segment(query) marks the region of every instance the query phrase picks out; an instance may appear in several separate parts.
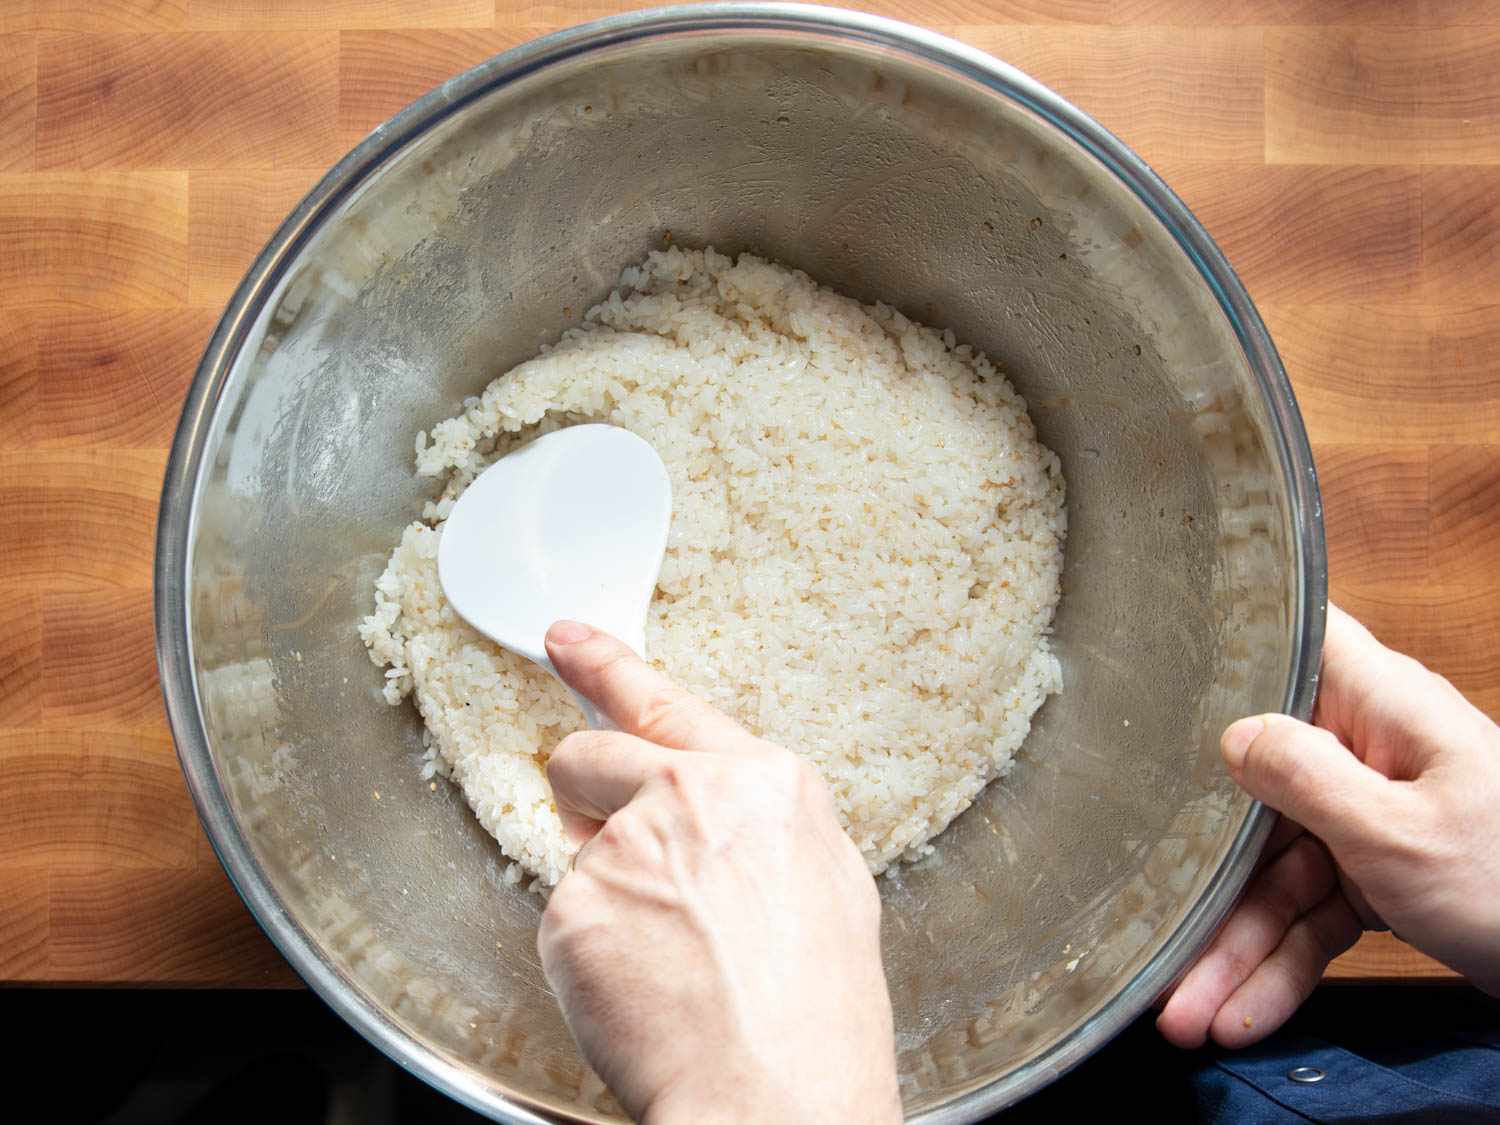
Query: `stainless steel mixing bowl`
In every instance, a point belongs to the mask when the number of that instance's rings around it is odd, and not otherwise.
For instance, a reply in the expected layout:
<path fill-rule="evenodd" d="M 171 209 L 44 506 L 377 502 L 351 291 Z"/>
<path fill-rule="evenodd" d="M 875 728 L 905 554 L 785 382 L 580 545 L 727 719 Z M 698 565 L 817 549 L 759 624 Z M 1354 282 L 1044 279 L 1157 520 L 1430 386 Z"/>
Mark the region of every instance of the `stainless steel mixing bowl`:
<path fill-rule="evenodd" d="M 454 791 L 418 779 L 422 727 L 410 707 L 388 708 L 355 631 L 387 553 L 428 492 L 412 473 L 414 435 L 575 321 L 628 264 L 665 240 L 771 255 L 864 300 L 883 299 L 986 350 L 1007 369 L 1066 471 L 1070 521 L 1065 590 L 1055 629 L 1067 687 L 1044 708 L 1014 770 L 942 836 L 937 856 L 884 882 L 886 950 L 907 1111 L 925 1121 L 970 1121 L 1045 1084 L 1135 1017 L 1188 962 L 1232 903 L 1268 827 L 1269 814 L 1240 795 L 1219 766 L 1217 734 L 1236 715 L 1268 709 L 1309 712 L 1322 637 L 1325 561 L 1313 464 L 1287 379 L 1246 293 L 1200 225 L 1134 154 L 1083 114 L 1021 73 L 954 42 L 893 22 L 812 7 L 715 5 L 620 17 L 532 42 L 453 79 L 375 131 L 314 189 L 271 240 L 228 306 L 191 389 L 173 449 L 161 508 L 156 583 L 161 677 L 186 779 L 227 871 L 268 933 L 310 985 L 372 1042 L 431 1083 L 499 1120 L 607 1119 L 614 1103 L 580 1063 L 536 961 L 537 898 L 501 882 L 502 859 Z"/>

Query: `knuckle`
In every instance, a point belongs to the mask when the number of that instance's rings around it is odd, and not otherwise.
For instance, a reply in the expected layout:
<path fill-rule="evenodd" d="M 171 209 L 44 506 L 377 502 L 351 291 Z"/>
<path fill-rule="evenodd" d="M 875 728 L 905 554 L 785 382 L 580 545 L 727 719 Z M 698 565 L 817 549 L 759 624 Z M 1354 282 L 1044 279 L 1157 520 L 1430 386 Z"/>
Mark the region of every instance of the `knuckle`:
<path fill-rule="evenodd" d="M 668 807 L 678 810 L 704 810 L 716 808 L 727 794 L 716 767 L 718 762 L 700 755 L 681 752 L 664 762 L 657 772 L 654 790 L 665 797 Z"/>
<path fill-rule="evenodd" d="M 641 807 L 632 809 L 629 816 L 622 818 L 616 848 L 622 863 L 626 863 L 634 873 L 660 870 L 666 858 L 679 845 L 685 842 L 681 818 L 673 814 L 658 802 L 649 802 Z"/>
<path fill-rule="evenodd" d="M 659 773 L 659 778 L 662 785 L 674 794 L 681 796 L 687 793 L 691 784 L 691 771 L 686 768 L 686 763 L 673 759 L 663 763 Z"/>
<path fill-rule="evenodd" d="M 1463 843 L 1471 832 L 1469 818 L 1460 810 L 1426 801 L 1413 801 L 1405 804 L 1400 815 L 1390 817 L 1379 839 L 1382 851 L 1391 859 L 1411 870 L 1424 871 L 1462 862 Z"/>
<path fill-rule="evenodd" d="M 1456 685 L 1445 675 L 1429 671 L 1435 692 L 1440 698 L 1442 703 L 1450 707 L 1459 707 L 1466 713 L 1470 707 L 1470 703 Z"/>
<path fill-rule="evenodd" d="M 1335 875 L 1331 860 L 1324 846 L 1312 835 L 1303 835 L 1288 848 L 1276 865 L 1275 884 L 1287 888 L 1289 903 L 1294 917 L 1320 899 L 1333 884 Z"/>
<path fill-rule="evenodd" d="M 728 774 L 727 783 L 734 791 L 758 795 L 766 814 L 791 815 L 791 810 L 817 803 L 821 782 L 813 768 L 801 757 L 781 747 L 771 746 L 771 752 L 751 758 L 732 758 L 725 767 Z"/>
<path fill-rule="evenodd" d="M 599 751 L 626 744 L 630 742 L 630 736 L 615 730 L 589 729 L 574 733 L 579 739 L 579 745 L 586 750 Z"/>
<path fill-rule="evenodd" d="M 631 818 L 618 811 L 617 813 L 606 820 L 594 838 L 594 844 L 601 850 L 618 850 L 628 847 L 633 840 L 635 835 Z"/>
<path fill-rule="evenodd" d="M 761 768 L 770 772 L 771 784 L 767 787 L 774 796 L 774 813 L 789 826 L 810 825 L 821 831 L 826 830 L 847 842 L 848 838 L 840 823 L 832 795 L 816 767 L 799 755 L 782 749 Z M 865 864 L 856 847 L 849 841 L 852 856 L 858 860 L 857 866 L 862 874 L 865 870 Z"/>
<path fill-rule="evenodd" d="M 619 737 L 615 732 L 591 730 L 581 730 L 569 734 L 560 740 L 546 760 L 545 769 L 549 784 L 556 788 L 561 784 L 566 786 L 570 778 L 575 778 L 588 770 L 590 762 L 597 754 L 606 749 L 611 741 Z"/>
<path fill-rule="evenodd" d="M 807 761 L 800 756 L 786 749 L 777 747 L 775 752 L 766 758 L 766 767 L 783 788 L 792 793 L 802 795 L 808 792 L 818 781 L 815 771 Z"/>
<path fill-rule="evenodd" d="M 665 686 L 649 691 L 637 706 L 634 727 L 644 737 L 651 737 L 651 733 L 663 729 L 676 718 L 685 701 L 691 698 L 684 690 L 673 686 Z"/>
<path fill-rule="evenodd" d="M 1262 908 L 1270 914 L 1280 928 L 1284 930 L 1294 921 L 1300 912 L 1300 905 L 1298 897 L 1284 882 L 1264 876 L 1258 897 Z"/>
<path fill-rule="evenodd" d="M 1337 804 L 1340 793 L 1330 781 L 1325 771 L 1318 768 L 1315 755 L 1307 753 L 1307 743 L 1312 740 L 1338 745 L 1332 734 L 1321 729 L 1288 724 L 1277 724 L 1264 738 L 1255 740 L 1250 753 L 1259 756 L 1259 773 L 1273 779 L 1278 790 L 1313 809 L 1326 810 Z"/>
<path fill-rule="evenodd" d="M 1223 975 L 1237 985 L 1247 980 L 1261 963 L 1261 959 L 1252 957 L 1237 947 L 1221 947 L 1216 953 Z"/>
<path fill-rule="evenodd" d="M 1392 672 L 1397 676 L 1414 680 L 1420 683 L 1425 681 L 1434 674 L 1419 660 L 1405 653 L 1387 649 Z"/>
<path fill-rule="evenodd" d="M 649 855 L 654 849 L 655 834 L 648 815 L 635 806 L 629 806 L 616 812 L 608 818 L 588 846 L 592 850 L 597 849 L 600 857 L 609 856 L 613 861 L 629 864 L 636 864 L 643 855 Z"/>

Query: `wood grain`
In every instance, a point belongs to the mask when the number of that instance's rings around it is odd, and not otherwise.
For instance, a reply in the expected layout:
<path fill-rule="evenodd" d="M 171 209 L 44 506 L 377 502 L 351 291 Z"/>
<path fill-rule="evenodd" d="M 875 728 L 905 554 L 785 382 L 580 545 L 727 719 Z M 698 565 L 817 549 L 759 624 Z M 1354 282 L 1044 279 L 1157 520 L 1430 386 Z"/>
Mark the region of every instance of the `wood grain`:
<path fill-rule="evenodd" d="M 49 593 L 115 587 L 150 591 L 154 556 L 154 525 L 166 455 L 159 449 L 141 451 L 83 448 L 0 452 L 0 564 L 11 581 L 30 584 Z"/>
<path fill-rule="evenodd" d="M 42 635 L 40 684 L 43 725 L 108 731 L 166 730 L 156 673 L 151 591 L 147 589 L 49 591 L 42 595 L 41 615 Z"/>
<path fill-rule="evenodd" d="M 655 6 L 648 0 L 522 0 L 496 0 L 494 27 L 527 30 L 529 38 L 542 32 L 563 28 L 617 13 L 644 9 Z M 933 23 L 951 22 L 940 17 L 948 15 L 948 9 L 962 4 L 963 0 L 937 0 L 933 14 L 939 16 Z M 855 4 L 861 9 L 867 5 Z"/>
<path fill-rule="evenodd" d="M 322 172 L 380 121 L 457 72 L 535 35 L 642 3 L 491 0 L 0 0 L 0 574 L 0 980 L 279 985 L 295 981 L 228 887 L 180 784 L 156 691 L 150 584 L 157 491 L 180 401 L 221 307 L 268 235 Z M 1500 594 L 1500 9 L 1492 0 L 868 0 L 864 8 L 947 31 L 1054 84 L 1146 156 L 1204 219 L 1259 302 L 1288 368 L 1320 463 L 1334 596 L 1390 641 L 1427 661 L 1500 715 Z M 1445 972 L 1387 935 L 1374 935 L 1332 966 L 1330 978 L 1434 977 Z"/>
<path fill-rule="evenodd" d="M 1430 458 L 1428 505 L 1430 513 L 1430 543 L 1433 579 L 1444 584 L 1477 588 L 1494 587 L 1500 570 L 1500 445 L 1479 446 L 1444 446 L 1434 449 Z"/>
<path fill-rule="evenodd" d="M 1422 447 L 1389 449 L 1383 447 L 1323 445 L 1314 449 L 1325 512 L 1325 527 L 1330 571 L 1346 582 L 1423 582 L 1431 574 L 1428 449 Z"/>
<path fill-rule="evenodd" d="M 7 582 L 0 592 L 0 706 L 7 724 L 27 725 L 41 720 L 42 620 L 42 592 L 31 587 Z"/>
<path fill-rule="evenodd" d="M 342 35 L 340 57 L 339 138 L 344 147 L 352 147 L 377 125 L 448 78 L 530 38 L 533 33 L 516 29 L 465 31 L 350 32 Z"/>
<path fill-rule="evenodd" d="M 0 172 L 29 171 L 35 167 L 36 103 L 36 37 L 32 35 L 0 35 Z"/>
<path fill-rule="evenodd" d="M 221 310 L 266 242 L 299 201 L 325 173 L 326 167 L 261 171 L 217 169 L 192 172 L 190 176 L 189 243 L 189 304 Z"/>
<path fill-rule="evenodd" d="M 1457 982 L 1460 978 L 1441 963 L 1418 952 L 1388 932 L 1366 934 L 1355 947 L 1334 961 L 1326 971 L 1326 979 L 1351 982 L 1393 982 L 1414 979 L 1449 979 Z"/>
<path fill-rule="evenodd" d="M 0 729 L 0 853 L 7 868 L 27 864 L 89 866 L 99 868 L 159 868 L 192 867 L 197 858 L 198 820 L 183 786 L 171 737 L 163 730 L 130 732 L 37 728 Z"/>
<path fill-rule="evenodd" d="M 1174 27 L 1282 25 L 1428 27 L 1453 25 L 1476 26 L 1500 24 L 1500 17 L 1485 0 L 1201 0 L 916 0 L 851 0 L 845 7 L 945 30 L 963 26 L 1038 25 L 1065 33 L 1072 26 L 1170 26 Z M 623 3 L 607 0 L 497 0 L 495 21 L 502 26 L 549 30 L 651 5 L 643 0 Z"/>
<path fill-rule="evenodd" d="M 120 309 L 96 314 L 77 310 L 40 311 L 33 315 L 36 355 L 34 382 L 35 421 L 28 429 L 28 441 L 38 447 L 88 447 L 94 449 L 137 449 L 157 452 L 147 463 L 141 489 L 149 494 L 150 474 L 159 462 L 159 451 L 169 445 L 179 417 L 184 396 L 217 319 L 217 310 L 171 308 L 159 310 Z"/>
<path fill-rule="evenodd" d="M 0 866 L 0 979 L 12 981 L 29 981 L 46 979 L 48 973 L 50 926 L 49 900 L 51 873 L 48 867 L 16 867 Z"/>
<path fill-rule="evenodd" d="M 1313 443 L 1390 445 L 1483 444 L 1500 432 L 1500 320 L 1491 309 L 1439 306 L 1338 303 L 1296 305 L 1267 303 L 1260 306 L 1293 383 Z"/>
<path fill-rule="evenodd" d="M 418 27 L 456 28 L 493 26 L 494 0 L 189 0 L 189 26 L 214 30 L 236 30 L 259 29 L 290 30 L 380 29 Z"/>
<path fill-rule="evenodd" d="M 42 169 L 325 166 L 339 157 L 335 139 L 337 38 L 334 32 L 304 35 L 187 33 L 151 35 L 71 35 L 43 37 L 37 55 L 37 166 Z"/>
<path fill-rule="evenodd" d="M 1500 628 L 1500 588 L 1492 583 L 1483 586 L 1426 584 L 1411 586 L 1349 582 L 1331 575 L 1331 595 L 1335 601 L 1366 624 L 1383 643 L 1407 653 L 1447 677 L 1470 701 L 1493 717 L 1500 712 L 1500 649 L 1489 643 L 1475 644 L 1474 637 L 1494 638 Z"/>
<path fill-rule="evenodd" d="M 298 984 L 297 978 L 252 920 L 221 870 L 215 865 L 182 869 L 52 868 L 48 900 L 49 919 L 47 979 L 60 982 L 106 980 L 155 984 L 280 987 Z"/>
<path fill-rule="evenodd" d="M 1421 260 L 1420 174 L 1409 168 L 1350 166 L 1267 166 L 1198 162 L 1160 163 L 1157 169 L 1207 226 L 1258 303 L 1291 302 L 1364 302 L 1414 299 Z"/>
<path fill-rule="evenodd" d="M 1421 281 L 1418 294 L 1423 302 L 1466 307 L 1492 305 L 1500 289 L 1500 167 L 1448 167 L 1423 169 L 1421 180 Z"/>
<path fill-rule="evenodd" d="M 0 305 L 0 450 L 27 443 L 30 439 L 35 420 L 37 345 L 32 319 L 23 312 L 9 310 Z"/>
<path fill-rule="evenodd" d="M 1500 28 L 1432 28 L 1417 36 L 1395 28 L 1273 29 L 1266 36 L 1266 159 L 1274 163 L 1454 163 L 1470 165 L 1500 163 Z"/>
<path fill-rule="evenodd" d="M 17 25 L 48 32 L 65 31 L 148 32 L 183 30 L 186 26 L 187 0 L 28 0 L 18 0 L 12 7 Z"/>
<path fill-rule="evenodd" d="M 1128 135 L 1137 151 L 1151 162 L 1195 160 L 1259 162 L 1265 146 L 1262 33 L 1260 28 L 1176 28 L 1142 27 L 1069 29 L 1067 33 L 1029 26 L 953 27 L 955 36 L 1018 67 L 1082 105 L 1092 106 L 1101 124 L 1122 135 Z"/>
<path fill-rule="evenodd" d="M 145 172 L 0 174 L 0 244 L 7 250 L 0 258 L 0 305 L 87 305 L 93 307 L 176 306 L 185 300 L 187 287 L 187 172 Z"/>
<path fill-rule="evenodd" d="M 914 5 L 907 0 L 857 0 L 849 6 L 898 19 L 936 25 L 947 23 L 1033 23 L 1063 30 L 1067 25 L 1264 26 L 1297 25 L 1328 27 L 1341 25 L 1407 27 L 1500 25 L 1500 15 L 1489 0 L 1232 0 L 925 0 Z M 512 7 L 558 11 L 563 5 L 521 5 Z M 501 0 L 500 11 L 510 6 Z"/>

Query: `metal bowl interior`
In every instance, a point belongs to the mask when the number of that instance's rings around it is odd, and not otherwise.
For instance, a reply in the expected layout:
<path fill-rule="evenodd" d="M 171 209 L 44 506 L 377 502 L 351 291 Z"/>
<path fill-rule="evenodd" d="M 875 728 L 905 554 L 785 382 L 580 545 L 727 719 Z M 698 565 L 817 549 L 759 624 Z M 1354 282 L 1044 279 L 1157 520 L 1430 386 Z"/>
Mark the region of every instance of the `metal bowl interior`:
<path fill-rule="evenodd" d="M 245 899 L 298 970 L 360 1031 L 424 1078 L 498 1119 L 611 1118 L 615 1105 L 578 1059 L 533 952 L 540 900 L 500 881 L 501 857 L 454 791 L 418 779 L 421 725 L 411 707 L 388 708 L 355 632 L 387 553 L 428 492 L 412 473 L 413 436 L 575 321 L 628 264 L 665 239 L 775 257 L 863 300 L 882 299 L 987 351 L 1008 371 L 1066 472 L 1070 523 L 1065 590 L 1055 629 L 1067 687 L 1043 709 L 1015 768 L 942 836 L 937 856 L 883 881 L 886 950 L 907 1112 L 927 1121 L 972 1120 L 1048 1082 L 1137 1015 L 1189 960 L 1241 887 L 1269 822 L 1219 768 L 1217 733 L 1244 712 L 1309 711 L 1322 630 L 1324 554 L 1312 463 L 1291 392 L 1262 324 L 1221 256 L 1183 206 L 1125 147 L 1054 94 L 986 56 L 901 24 L 824 9 L 712 5 L 616 19 L 531 43 L 454 79 L 376 131 L 301 203 L 246 277 L 209 347 L 182 418 L 163 496 L 157 579 L 161 675 L 185 773 L 212 840 Z"/>

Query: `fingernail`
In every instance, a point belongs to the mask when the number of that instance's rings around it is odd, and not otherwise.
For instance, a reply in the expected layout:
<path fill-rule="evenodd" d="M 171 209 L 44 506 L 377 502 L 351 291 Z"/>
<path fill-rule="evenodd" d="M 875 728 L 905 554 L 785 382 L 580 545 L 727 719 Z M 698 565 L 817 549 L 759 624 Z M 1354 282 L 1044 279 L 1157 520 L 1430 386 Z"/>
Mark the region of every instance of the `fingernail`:
<path fill-rule="evenodd" d="M 556 645 L 565 645 L 577 643 L 587 639 L 592 635 L 592 629 L 588 626 L 578 622 L 569 620 L 561 620 L 552 624 L 548 630 L 545 638 L 547 642 Z"/>
<path fill-rule="evenodd" d="M 1265 721 L 1257 716 L 1240 720 L 1230 725 L 1226 730 L 1221 741 L 1221 752 L 1230 770 L 1237 773 L 1242 767 L 1249 747 L 1265 729 Z"/>

